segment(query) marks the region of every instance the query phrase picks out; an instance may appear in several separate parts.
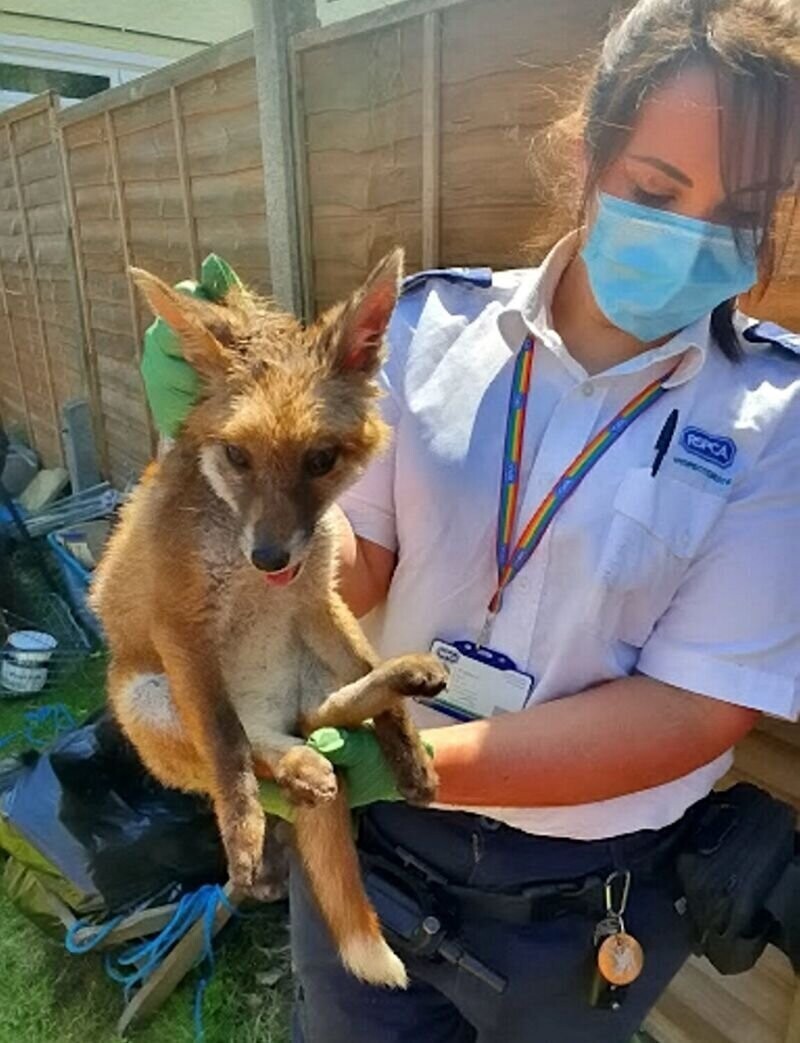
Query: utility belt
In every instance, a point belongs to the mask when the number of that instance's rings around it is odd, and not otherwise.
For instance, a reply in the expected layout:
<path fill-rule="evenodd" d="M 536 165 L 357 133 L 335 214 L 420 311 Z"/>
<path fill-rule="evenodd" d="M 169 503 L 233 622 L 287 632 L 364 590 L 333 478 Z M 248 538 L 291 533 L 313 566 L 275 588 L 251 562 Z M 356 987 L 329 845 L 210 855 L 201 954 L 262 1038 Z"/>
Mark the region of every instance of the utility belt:
<path fill-rule="evenodd" d="M 672 889 L 677 907 L 691 925 L 695 953 L 705 955 L 722 974 L 740 973 L 753 966 L 769 943 L 781 948 L 800 972 L 800 834 L 795 833 L 795 810 L 754 785 L 740 783 L 725 791 L 711 794 L 690 809 L 677 826 L 666 830 L 640 858 L 606 876 L 594 873 L 577 879 L 533 884 L 514 893 L 499 893 L 453 884 L 414 853 L 391 843 L 367 823 L 362 859 L 365 883 L 388 937 L 405 955 L 443 959 L 460 967 L 498 993 L 504 990 L 506 981 L 465 949 L 459 938 L 461 921 L 475 917 L 522 925 L 572 914 L 584 915 L 598 925 L 594 938 L 598 950 L 608 934 L 625 938 L 620 904 L 613 894 L 615 880 L 624 878 L 624 889 L 656 881 Z M 624 992 L 624 985 L 591 993 L 598 1005 L 618 1006 Z"/>

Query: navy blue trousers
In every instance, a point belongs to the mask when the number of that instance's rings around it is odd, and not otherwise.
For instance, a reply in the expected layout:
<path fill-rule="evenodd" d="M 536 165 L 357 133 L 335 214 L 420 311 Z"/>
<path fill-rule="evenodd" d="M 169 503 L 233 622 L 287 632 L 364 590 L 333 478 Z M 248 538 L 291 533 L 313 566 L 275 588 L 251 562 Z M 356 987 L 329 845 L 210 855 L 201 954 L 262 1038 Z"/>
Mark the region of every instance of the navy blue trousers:
<path fill-rule="evenodd" d="M 587 915 L 570 914 L 542 922 L 517 925 L 475 916 L 462 920 L 460 938 L 470 952 L 509 982 L 500 996 L 472 975 L 441 961 L 404 957 L 412 981 L 407 991 L 385 990 L 362 984 L 344 970 L 299 871 L 292 871 L 290 900 L 293 956 L 297 986 L 293 1025 L 293 1043 L 626 1043 L 689 954 L 688 928 L 675 909 L 665 880 L 633 877 L 625 924 L 644 946 L 644 973 L 627 991 L 624 1004 L 616 1011 L 592 1008 L 588 1001 L 588 963 L 591 958 L 594 923 Z M 367 814 L 369 832 L 411 851 L 453 883 L 483 890 L 517 890 L 533 883 L 574 879 L 594 873 L 606 874 L 641 861 L 662 837 L 656 832 L 643 832 L 609 840 L 588 842 L 535 837 L 471 814 L 417 809 L 404 805 L 374 805 Z"/>

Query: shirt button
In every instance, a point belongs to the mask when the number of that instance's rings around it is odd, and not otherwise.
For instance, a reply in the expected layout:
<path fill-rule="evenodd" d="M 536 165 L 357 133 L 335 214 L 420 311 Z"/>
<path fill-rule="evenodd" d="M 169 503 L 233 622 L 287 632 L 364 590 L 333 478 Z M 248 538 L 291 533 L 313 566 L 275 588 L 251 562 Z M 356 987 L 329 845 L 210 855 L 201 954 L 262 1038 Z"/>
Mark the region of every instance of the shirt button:
<path fill-rule="evenodd" d="M 582 385 L 582 392 L 585 397 L 591 397 L 594 393 L 594 387 L 591 383 L 587 382 Z"/>

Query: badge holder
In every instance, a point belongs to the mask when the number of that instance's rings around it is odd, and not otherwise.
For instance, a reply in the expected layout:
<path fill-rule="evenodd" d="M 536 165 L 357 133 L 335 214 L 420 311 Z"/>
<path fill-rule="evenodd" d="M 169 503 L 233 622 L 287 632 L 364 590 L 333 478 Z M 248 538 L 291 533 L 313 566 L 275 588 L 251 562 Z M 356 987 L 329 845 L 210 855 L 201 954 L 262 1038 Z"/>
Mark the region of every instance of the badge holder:
<path fill-rule="evenodd" d="M 526 707 L 535 681 L 531 675 L 518 670 L 510 657 L 473 641 L 464 640 L 451 643 L 438 639 L 432 643 L 431 650 L 449 669 L 448 687 L 433 700 L 421 699 L 419 701 L 458 720 L 466 721 L 489 717 L 501 713 L 518 711 Z"/>

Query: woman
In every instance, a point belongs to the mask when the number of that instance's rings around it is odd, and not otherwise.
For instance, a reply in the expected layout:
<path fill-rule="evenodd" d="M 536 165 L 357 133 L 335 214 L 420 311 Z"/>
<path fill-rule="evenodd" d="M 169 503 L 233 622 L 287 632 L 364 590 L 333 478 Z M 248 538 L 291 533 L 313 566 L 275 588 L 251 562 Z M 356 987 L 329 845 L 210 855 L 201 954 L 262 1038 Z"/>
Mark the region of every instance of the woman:
<path fill-rule="evenodd" d="M 775 0 L 642 0 L 607 36 L 580 113 L 582 199 L 576 231 L 560 241 L 538 269 L 434 274 L 409 281 L 390 325 L 385 410 L 394 431 L 393 448 L 346 498 L 341 587 L 359 615 L 375 609 L 371 632 L 384 655 L 421 648 L 471 641 L 513 660 L 517 673 L 495 670 L 476 680 L 480 718 L 461 723 L 426 708 L 440 781 L 439 810 L 378 802 L 362 817 L 361 844 L 415 881 L 428 881 L 452 915 L 451 932 L 476 963 L 459 968 L 443 958 L 409 957 L 412 985 L 405 994 L 370 989 L 344 974 L 299 878 L 292 883 L 292 917 L 297 980 L 296 1039 L 311 1043 L 421 1039 L 428 1043 L 582 1043 L 627 1040 L 688 954 L 688 930 L 672 903 L 666 865 L 683 816 L 726 773 L 733 745 L 751 729 L 760 710 L 793 719 L 800 707 L 800 366 L 783 344 L 768 345 L 735 308 L 736 296 L 770 277 L 786 211 L 797 198 L 796 168 L 800 151 L 800 30 L 797 15 Z M 627 888 L 623 927 L 642 944 L 645 969 L 626 990 L 609 990 L 596 971 L 596 948 L 615 931 Z M 450 698 L 458 714 L 475 694 L 461 689 Z M 622 954 L 637 966 L 639 951 L 625 935 Z M 525 438 L 505 437 L 509 414 Z M 493 715 L 492 699 L 512 712 Z"/>

